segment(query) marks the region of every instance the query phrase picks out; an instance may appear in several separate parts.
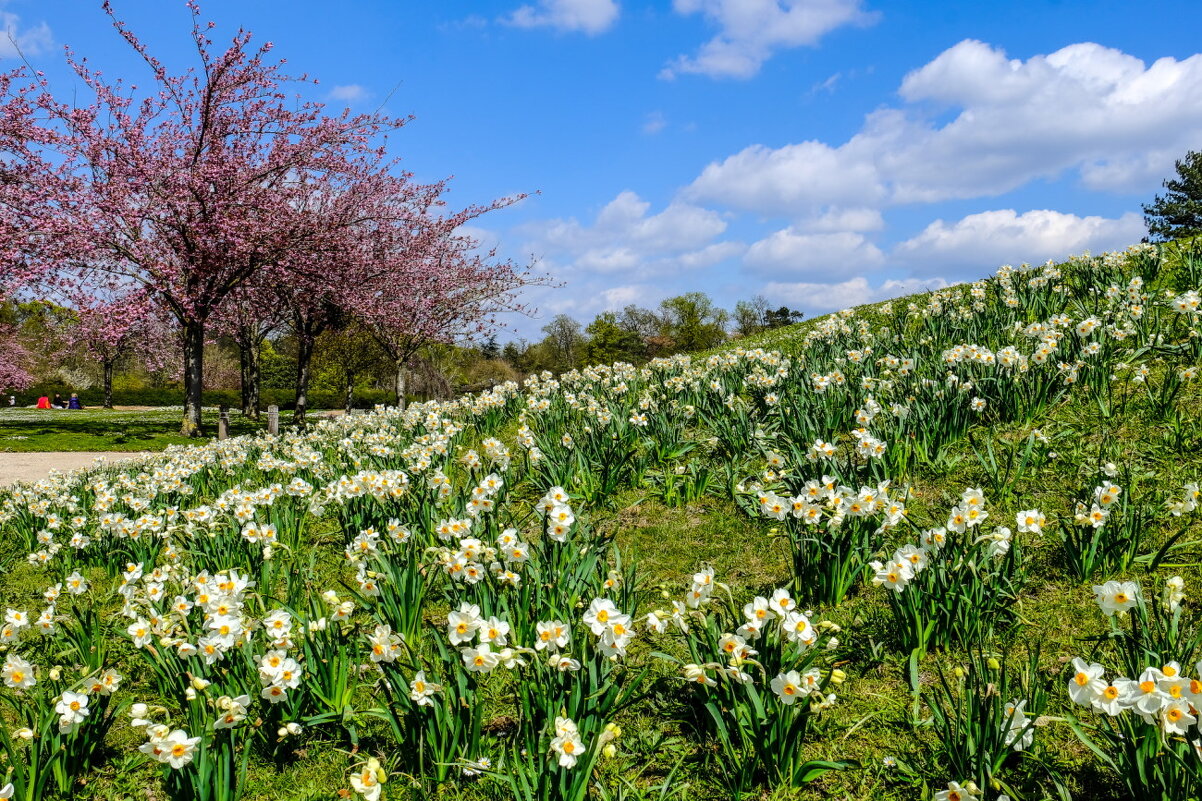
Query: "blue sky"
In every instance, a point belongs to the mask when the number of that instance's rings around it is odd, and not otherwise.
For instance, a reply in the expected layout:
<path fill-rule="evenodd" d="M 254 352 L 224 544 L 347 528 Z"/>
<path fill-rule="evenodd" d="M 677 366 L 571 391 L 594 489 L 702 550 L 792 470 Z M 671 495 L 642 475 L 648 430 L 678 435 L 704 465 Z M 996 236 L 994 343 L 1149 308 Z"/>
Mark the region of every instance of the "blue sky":
<path fill-rule="evenodd" d="M 309 96 L 359 111 L 378 108 L 417 118 L 392 138 L 391 149 L 423 180 L 455 175 L 449 201 L 463 205 L 517 192 L 540 192 L 517 207 L 480 218 L 477 234 L 565 285 L 530 292 L 538 317 L 506 321 L 514 335 L 536 338 L 545 321 L 561 311 L 586 321 L 598 312 L 700 288 L 727 306 L 758 293 L 811 314 L 988 274 L 999 265 L 1123 247 L 1144 235 L 1139 203 L 1150 200 L 1186 149 L 1202 149 L 1202 63 L 1196 36 L 1202 10 L 1196 2 L 874 2 L 870 0 L 359 0 L 206 0 L 202 9 L 227 38 L 239 25 L 276 44 L 274 53 L 321 82 Z M 108 24 L 97 0 L 0 0 L 0 23 L 65 99 L 78 87 L 61 54 L 67 44 L 111 76 L 143 77 L 145 71 Z M 113 0 L 119 14 L 172 66 L 188 65 L 188 17 L 182 0 Z M 0 38 L 0 67 L 16 66 L 14 47 Z"/>

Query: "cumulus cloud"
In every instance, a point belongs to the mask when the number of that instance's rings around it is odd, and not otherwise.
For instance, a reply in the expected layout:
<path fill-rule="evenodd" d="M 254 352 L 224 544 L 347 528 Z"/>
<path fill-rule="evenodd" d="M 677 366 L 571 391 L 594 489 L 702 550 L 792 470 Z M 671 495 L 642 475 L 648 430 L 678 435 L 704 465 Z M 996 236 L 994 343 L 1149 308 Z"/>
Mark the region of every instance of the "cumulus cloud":
<path fill-rule="evenodd" d="M 837 232 L 850 231 L 861 232 L 882 230 L 885 226 L 881 212 L 876 208 L 831 208 L 816 216 L 809 217 L 793 226 L 798 229 L 813 232 Z"/>
<path fill-rule="evenodd" d="M 733 207 L 774 215 L 804 213 L 828 205 L 874 205 L 886 200 L 886 192 L 871 156 L 857 149 L 833 148 L 816 140 L 773 149 L 760 145 L 752 145 L 720 162 L 710 163 L 684 192 L 685 197 L 696 200 L 709 200 Z"/>
<path fill-rule="evenodd" d="M 802 310 L 811 315 L 822 314 L 897 297 L 947 287 L 949 282 L 942 278 L 920 279 L 888 279 L 874 287 L 863 275 L 840 283 L 776 282 L 767 284 L 761 292 L 772 306 L 779 303 Z"/>
<path fill-rule="evenodd" d="M 607 305 L 613 308 L 620 307 L 638 301 L 647 287 L 639 285 L 630 285 L 628 286 L 618 286 L 607 290 L 602 293 Z"/>
<path fill-rule="evenodd" d="M 613 26 L 620 14 L 620 8 L 614 0 L 538 0 L 536 5 L 523 5 L 511 14 L 505 21 L 512 25 L 523 28 L 550 27 L 563 32 L 582 32 L 588 35 L 596 35 L 604 32 Z"/>
<path fill-rule="evenodd" d="M 827 205 L 872 207 L 1000 195 L 1038 178 L 1055 179 L 1072 170 L 1088 189 L 1122 192 L 1154 191 L 1180 154 L 1197 145 L 1196 132 L 1202 129 L 1202 53 L 1185 59 L 1161 58 L 1150 65 L 1121 51 L 1088 42 L 1025 60 L 1008 59 L 1002 50 L 969 39 L 954 46 L 905 77 L 899 90 L 904 105 L 868 114 L 860 131 L 840 145 L 813 140 L 772 148 L 757 144 L 707 166 L 683 194 L 692 202 L 711 202 L 783 217 L 810 214 Z"/>
<path fill-rule="evenodd" d="M 884 261 L 884 253 L 861 234 L 851 231 L 842 231 L 827 233 L 805 233 L 794 226 L 778 231 L 750 246 L 744 258 L 744 263 L 756 273 L 778 277 L 813 277 L 820 274 L 853 274 L 858 271 L 879 267 Z"/>
<path fill-rule="evenodd" d="M 848 25 L 868 25 L 878 16 L 864 10 L 861 0 L 673 0 L 673 6 L 677 13 L 684 15 L 700 14 L 719 29 L 718 34 L 702 46 L 694 56 L 678 56 L 660 72 L 660 78 L 670 79 L 682 74 L 701 74 L 713 77 L 746 79 L 755 75 L 776 50 L 816 44 L 821 37 L 834 29 Z"/>
<path fill-rule="evenodd" d="M 533 288 L 523 294 L 523 301 L 537 311 L 532 317 L 511 316 L 507 322 L 511 325 L 510 332 L 534 341 L 542 338 L 542 327 L 557 314 L 567 314 L 585 326 L 600 313 L 608 311 L 619 311 L 631 304 L 647 307 L 655 307 L 664 298 L 683 291 L 663 282 L 654 283 L 634 282 L 615 285 L 587 276 L 581 276 L 559 289 L 543 287 Z"/>
<path fill-rule="evenodd" d="M 497 231 L 469 224 L 457 226 L 453 233 L 459 236 L 465 236 L 476 240 L 477 249 L 486 252 L 498 248 L 501 244 L 501 239 Z"/>
<path fill-rule="evenodd" d="M 659 213 L 649 215 L 650 204 L 631 191 L 623 191 L 602 208 L 592 225 L 584 225 L 574 219 L 556 219 L 529 224 L 521 229 L 530 239 L 530 249 L 561 261 L 568 260 L 578 268 L 609 273 L 649 268 L 668 259 L 689 257 L 704 262 L 701 254 L 727 227 L 726 221 L 715 211 L 676 201 Z"/>
<path fill-rule="evenodd" d="M 650 203 L 631 191 L 623 191 L 603 207 L 591 222 L 572 218 L 543 220 L 520 225 L 513 233 L 521 239 L 520 252 L 533 255 L 538 261 L 538 269 L 564 285 L 559 290 L 535 289 L 528 293 L 529 302 L 539 308 L 541 320 L 564 312 L 585 323 L 601 311 L 620 309 L 631 303 L 652 307 L 664 297 L 695 288 L 706 270 L 726 261 L 737 262 L 747 248 L 742 242 L 720 240 L 727 230 L 727 222 L 718 212 L 675 201 L 654 214 Z M 525 328 L 537 327 L 530 323 Z"/>
<path fill-rule="evenodd" d="M 0 11 L 0 58 L 15 58 L 23 54 L 27 56 L 37 55 L 50 49 L 53 43 L 52 31 L 44 21 L 36 25 L 22 26 L 20 18 L 16 13 Z"/>
<path fill-rule="evenodd" d="M 990 269 L 1004 263 L 1037 263 L 1087 251 L 1096 253 L 1125 247 L 1139 240 L 1145 231 L 1142 218 L 1134 213 L 1127 213 L 1118 218 L 1086 217 L 1050 210 L 1031 210 L 1019 215 L 1013 208 L 972 214 L 952 223 L 937 219 L 915 236 L 898 244 L 893 251 L 898 260 L 925 269 L 965 268 L 978 271 Z"/>

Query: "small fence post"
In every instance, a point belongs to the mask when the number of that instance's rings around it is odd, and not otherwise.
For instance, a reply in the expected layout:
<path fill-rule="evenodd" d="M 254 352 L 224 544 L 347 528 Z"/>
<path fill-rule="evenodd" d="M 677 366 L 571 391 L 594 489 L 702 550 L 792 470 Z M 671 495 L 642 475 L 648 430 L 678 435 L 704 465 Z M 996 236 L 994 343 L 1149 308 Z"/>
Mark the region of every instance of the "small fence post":
<path fill-rule="evenodd" d="M 224 440 L 229 438 L 229 428 L 230 420 L 228 407 L 224 404 L 219 407 L 218 431 L 217 436 L 219 440 Z"/>
<path fill-rule="evenodd" d="M 268 424 L 268 433 L 274 436 L 279 434 L 279 407 L 276 405 L 269 405 L 267 410 Z"/>

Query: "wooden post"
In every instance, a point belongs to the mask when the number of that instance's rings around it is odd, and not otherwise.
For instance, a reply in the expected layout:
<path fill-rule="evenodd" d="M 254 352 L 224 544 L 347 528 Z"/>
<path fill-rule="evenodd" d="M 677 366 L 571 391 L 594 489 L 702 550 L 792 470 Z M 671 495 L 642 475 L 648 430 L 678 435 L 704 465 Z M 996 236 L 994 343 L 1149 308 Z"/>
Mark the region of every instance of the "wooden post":
<path fill-rule="evenodd" d="M 274 436 L 279 434 L 279 407 L 276 405 L 268 405 L 268 433 Z"/>
<path fill-rule="evenodd" d="M 223 404 L 219 408 L 218 434 L 217 435 L 219 440 L 224 440 L 229 438 L 229 427 L 230 421 L 229 414 L 229 410 L 227 406 Z"/>

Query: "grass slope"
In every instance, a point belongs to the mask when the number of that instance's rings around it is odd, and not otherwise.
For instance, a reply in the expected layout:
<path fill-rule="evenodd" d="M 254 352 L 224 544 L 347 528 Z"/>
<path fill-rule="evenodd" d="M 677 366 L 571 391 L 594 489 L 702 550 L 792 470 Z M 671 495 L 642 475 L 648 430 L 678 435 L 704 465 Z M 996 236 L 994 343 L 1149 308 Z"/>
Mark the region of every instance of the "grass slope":
<path fill-rule="evenodd" d="M 984 694 L 999 695 L 1003 673 L 1032 661 L 1028 684 L 1048 692 L 1027 753 L 995 752 L 998 787 L 983 787 L 983 799 L 1063 797 L 1110 800 L 1130 797 L 1121 776 L 1083 745 L 1068 720 L 1092 717 L 1067 699 L 1068 663 L 1076 656 L 1113 662 L 1108 622 L 1094 601 L 1093 586 L 1107 580 L 1136 579 L 1153 607 L 1170 576 L 1186 583 L 1185 618 L 1201 620 L 1202 528 L 1196 515 L 1173 516 L 1168 503 L 1202 475 L 1202 386 L 1187 375 L 1199 365 L 1192 339 L 1164 299 L 1202 284 L 1202 262 L 1170 258 L 1152 265 L 1143 251 L 1130 257 L 1079 261 L 1038 285 L 1039 271 L 1021 274 L 1013 306 L 997 279 L 800 323 L 735 345 L 778 350 L 794 361 L 787 381 L 757 387 L 759 365 L 742 354 L 728 373 L 720 365 L 730 348 L 695 357 L 720 388 L 689 387 L 692 367 L 664 365 L 633 382 L 629 397 L 598 377 L 563 377 L 563 386 L 547 393 L 549 411 L 525 416 L 546 459 L 541 467 L 512 467 L 511 507 L 526 509 L 552 483 L 568 485 L 580 517 L 602 543 L 613 537 L 612 566 L 634 564 L 640 581 L 625 596 L 642 614 L 684 596 L 693 574 L 707 564 L 736 605 L 790 584 L 799 598 L 812 588 L 798 585 L 794 568 L 796 521 L 765 518 L 756 499 L 769 491 L 800 492 L 803 481 L 833 471 L 853 490 L 886 479 L 905 500 L 905 519 L 872 535 L 873 551 L 859 556 L 881 560 L 943 522 L 968 487 L 982 490 L 991 519 L 979 531 L 1017 526 L 1016 513 L 1034 507 L 1049 518 L 1042 533 L 1016 535 L 1012 552 L 1025 583 L 1001 621 L 981 638 L 910 652 L 892 612 L 892 590 L 871 585 L 866 568 L 839 603 L 807 602 L 801 607 L 840 626 L 838 701 L 816 717 L 800 748 L 807 758 L 855 763 L 795 788 L 758 780 L 744 797 L 769 799 L 930 799 L 950 781 L 966 781 L 967 729 L 941 726 L 940 699 L 969 700 L 956 684 L 977 658 L 997 660 Z M 599 763 L 590 799 L 723 799 L 732 795 L 721 779 L 724 756 L 694 690 L 657 650 L 681 656 L 680 645 L 648 636 L 636 638 L 626 661 L 648 672 L 648 693 L 612 720 L 622 728 L 617 756 Z M 348 797 L 346 750 L 406 765 L 415 741 L 394 736 L 381 721 L 359 715 L 354 744 L 337 722 L 314 726 L 294 744 L 251 759 L 244 799 Z M 353 585 L 340 550 L 365 525 L 383 529 L 391 515 L 423 512 L 400 504 L 348 522 L 333 508 L 308 523 L 300 546 L 281 557 L 289 575 L 274 599 Z M 1074 507 L 1111 469 L 1134 516 L 1132 559 L 1103 553 L 1121 568 L 1075 569 L 1063 539 L 1080 534 Z M 945 349 L 978 343 L 993 355 L 1014 344 L 1038 349 L 1021 330 L 1062 316 L 1066 341 L 1029 397 L 969 362 L 939 363 Z M 145 737 L 119 724 L 76 795 L 96 798 L 165 797 L 158 769 L 132 752 Z M 392 428 L 379 435 L 365 421 L 347 421 L 321 447 L 339 471 L 404 467 Z M 208 501 L 235 483 L 243 490 L 289 480 L 294 471 L 255 466 L 257 455 L 286 452 L 269 442 L 247 445 L 256 456 L 198 472 L 196 497 L 169 496 L 185 507 Z M 9 522 L 0 604 L 37 611 L 47 572 L 25 561 L 24 541 L 37 527 Z M 811 427 L 845 454 L 856 447 L 853 429 L 869 395 L 909 412 L 881 410 L 871 428 L 889 441 L 888 459 L 807 460 Z M 417 773 L 394 773 L 384 798 L 511 798 L 512 790 L 498 777 L 435 783 Z M 156 690 L 124 633 L 118 596 L 96 591 L 96 609 L 115 620 L 112 660 L 128 675 L 129 698 L 148 699 Z M 515 710 L 528 689 L 502 672 L 483 685 L 484 730 L 499 742 L 515 729 Z M 1094 315 L 1141 329 L 1093 364 L 1073 327 Z M 477 414 L 452 456 L 494 434 L 513 444 L 525 397 L 496 412 Z M 575 402 L 586 395 L 603 397 L 635 453 L 617 452 Z M 421 608 L 432 637 L 442 634 L 456 598 L 453 584 Z M 96 587 L 104 586 L 112 571 L 101 556 L 78 561 Z M 447 472 L 462 490 L 479 478 L 448 457 Z M 365 682 L 352 699 L 356 710 L 378 703 L 378 691 Z M 623 422 L 642 408 L 657 426 L 642 434 Z M 909 378 L 884 362 L 915 355 L 919 374 Z M 106 480 L 133 494 L 137 482 L 110 468 Z M 1178 641 L 1184 655 L 1202 644 L 1194 629 Z M 1126 301 L 1132 275 L 1144 271 L 1148 282 Z M 845 380 L 816 391 L 814 378 L 838 373 Z M 980 412 L 967 411 L 975 391 L 992 399 Z M 530 527 L 528 510 L 505 522 Z M 1111 284 L 1121 302 L 1107 306 Z M 70 663 L 67 650 L 51 658 Z"/>

